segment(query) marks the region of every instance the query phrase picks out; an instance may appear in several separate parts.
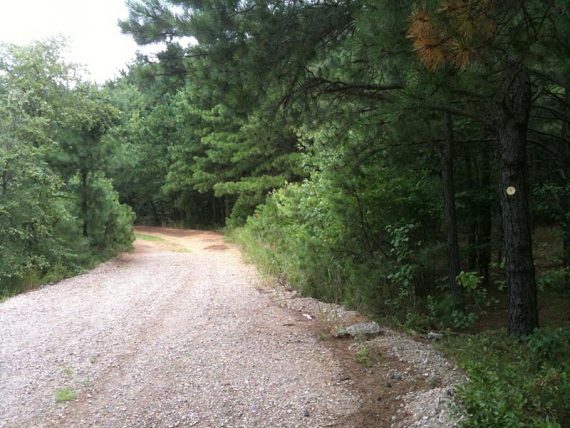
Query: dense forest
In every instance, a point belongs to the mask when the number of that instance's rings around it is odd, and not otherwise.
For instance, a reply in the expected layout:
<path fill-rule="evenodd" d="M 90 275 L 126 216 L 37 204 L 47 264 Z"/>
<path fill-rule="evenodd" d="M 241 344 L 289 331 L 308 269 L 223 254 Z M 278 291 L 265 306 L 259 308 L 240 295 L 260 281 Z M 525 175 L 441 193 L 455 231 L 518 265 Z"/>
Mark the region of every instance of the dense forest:
<path fill-rule="evenodd" d="M 119 78 L 99 88 L 78 80 L 75 68 L 61 60 L 57 42 L 3 48 L 0 54 L 0 195 L 0 284 L 6 291 L 45 277 L 70 274 L 131 245 L 134 213 L 138 223 L 187 227 L 225 227 L 264 271 L 314 297 L 342 303 L 414 331 L 480 332 L 477 336 L 452 336 L 447 346 L 475 381 L 461 393 L 473 426 L 567 426 L 570 420 L 569 342 L 570 262 L 570 3 L 563 1 L 430 0 L 426 1 L 346 0 L 129 0 L 130 18 L 119 25 L 141 45 L 163 42 L 165 49 L 155 57 L 140 56 Z M 508 334 L 483 332 L 504 327 Z M 474 355 L 487 348 L 488 357 Z"/>

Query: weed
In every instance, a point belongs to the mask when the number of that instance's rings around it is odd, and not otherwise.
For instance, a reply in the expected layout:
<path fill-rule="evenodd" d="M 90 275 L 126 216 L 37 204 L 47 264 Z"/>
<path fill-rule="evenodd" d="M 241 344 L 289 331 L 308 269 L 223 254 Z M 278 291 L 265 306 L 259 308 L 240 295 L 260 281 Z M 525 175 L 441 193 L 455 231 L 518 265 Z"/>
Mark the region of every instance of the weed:
<path fill-rule="evenodd" d="M 77 396 L 77 394 L 73 389 L 69 388 L 65 387 L 67 388 L 60 388 L 56 390 L 55 397 L 55 401 L 58 403 L 62 403 L 70 401 L 75 400 Z"/>
<path fill-rule="evenodd" d="M 503 332 L 484 333 L 476 336 L 464 336 L 449 338 L 442 343 L 445 351 L 453 356 L 469 378 L 469 382 L 459 387 L 457 392 L 469 417 L 466 423 L 467 427 L 570 427 L 570 329 L 561 329 L 553 331 L 541 330 L 530 336 L 527 341 L 518 341 L 509 337 Z"/>
<path fill-rule="evenodd" d="M 570 268 L 558 268 L 556 269 L 551 269 L 537 276 L 537 285 L 540 291 L 549 290 L 559 292 L 568 292 L 568 285 L 570 282 Z"/>
<path fill-rule="evenodd" d="M 338 332 L 342 325 L 342 321 L 340 316 L 336 310 L 327 310 L 325 305 L 319 305 L 317 316 L 319 323 L 320 329 L 319 334 L 322 334 L 324 338 L 336 337 L 338 334 Z"/>
<path fill-rule="evenodd" d="M 169 246 L 169 250 L 173 252 L 180 253 L 191 253 L 191 250 L 184 247 L 180 246 L 177 244 L 170 244 Z"/>
<path fill-rule="evenodd" d="M 135 233 L 135 238 L 140 240 L 151 241 L 166 241 L 166 240 L 160 237 L 153 235 L 139 233 Z"/>
<path fill-rule="evenodd" d="M 167 239 L 158 236 L 146 234 L 139 233 L 135 233 L 136 239 L 160 243 L 160 244 L 165 246 L 169 251 L 180 253 L 189 253 L 192 251 L 184 247 L 179 244 Z"/>
<path fill-rule="evenodd" d="M 355 355 L 355 359 L 357 362 L 365 367 L 369 368 L 373 366 L 374 364 L 373 359 L 371 355 L 370 349 L 366 346 L 361 346 L 358 350 Z"/>

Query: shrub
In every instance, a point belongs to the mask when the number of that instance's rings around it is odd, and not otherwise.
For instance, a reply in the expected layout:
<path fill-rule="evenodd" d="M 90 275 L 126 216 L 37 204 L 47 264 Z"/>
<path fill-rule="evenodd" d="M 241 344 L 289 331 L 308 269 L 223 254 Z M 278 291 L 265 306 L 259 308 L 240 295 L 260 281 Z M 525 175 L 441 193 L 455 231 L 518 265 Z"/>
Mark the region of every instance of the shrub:
<path fill-rule="evenodd" d="M 468 427 L 567 427 L 570 422 L 570 329 L 560 329 L 552 331 L 538 330 L 526 341 L 518 341 L 498 332 L 452 338 L 443 344 L 444 349 L 458 360 L 459 364 L 465 371 L 469 379 L 468 383 L 458 388 L 458 394 L 469 417 L 464 425 Z"/>

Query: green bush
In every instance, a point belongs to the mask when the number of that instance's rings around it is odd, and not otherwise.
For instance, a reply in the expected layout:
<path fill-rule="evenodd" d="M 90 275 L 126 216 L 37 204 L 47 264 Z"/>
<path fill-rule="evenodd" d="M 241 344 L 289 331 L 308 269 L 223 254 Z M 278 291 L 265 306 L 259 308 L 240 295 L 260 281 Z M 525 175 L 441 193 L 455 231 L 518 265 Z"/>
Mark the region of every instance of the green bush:
<path fill-rule="evenodd" d="M 496 427 L 567 427 L 570 422 L 570 329 L 560 329 L 552 331 L 538 330 L 525 341 L 518 341 L 498 332 L 451 338 L 443 344 L 445 350 L 456 358 L 468 377 L 468 383 L 458 388 L 458 394 L 468 415 L 468 419 L 463 425 L 467 427 L 487 428 Z"/>
<path fill-rule="evenodd" d="M 100 177 L 96 182 L 94 188 L 96 196 L 91 202 L 93 205 L 93 214 L 91 227 L 92 233 L 91 238 L 93 246 L 107 251 L 112 254 L 129 249 L 134 241 L 134 234 L 132 229 L 132 225 L 135 217 L 131 208 L 119 202 L 119 195 L 113 188 L 111 181 Z"/>
<path fill-rule="evenodd" d="M 546 271 L 537 276 L 537 284 L 540 291 L 546 290 L 562 292 L 570 292 L 569 284 L 570 284 L 570 268 L 554 268 Z"/>
<path fill-rule="evenodd" d="M 411 193 L 417 190 L 414 183 L 402 182 L 397 186 L 386 186 L 384 190 L 374 189 L 374 194 L 365 194 L 361 196 L 333 191 L 332 178 L 323 173 L 301 183 L 290 184 L 271 194 L 264 205 L 259 206 L 254 215 L 249 218 L 244 228 L 234 230 L 233 235 L 242 244 L 249 255 L 263 271 L 277 277 L 286 278 L 289 283 L 308 295 L 321 299 L 345 304 L 379 316 L 393 316 L 396 312 L 398 318 L 405 319 L 407 314 L 415 310 L 418 303 L 415 293 L 418 278 L 425 267 L 421 257 L 426 246 L 417 236 L 415 222 L 403 222 L 402 211 L 397 210 L 398 223 L 390 223 L 392 216 L 375 216 L 373 205 L 382 203 L 379 199 L 388 199 L 395 193 Z M 407 199 L 401 203 L 409 204 Z"/>

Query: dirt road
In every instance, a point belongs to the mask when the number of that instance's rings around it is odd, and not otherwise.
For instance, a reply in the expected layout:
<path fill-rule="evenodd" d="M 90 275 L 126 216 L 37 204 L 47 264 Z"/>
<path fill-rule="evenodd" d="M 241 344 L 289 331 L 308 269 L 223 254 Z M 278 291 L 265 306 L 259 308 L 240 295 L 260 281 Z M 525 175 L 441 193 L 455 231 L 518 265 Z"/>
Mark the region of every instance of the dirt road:
<path fill-rule="evenodd" d="M 243 263 L 237 250 L 223 241 L 217 233 L 151 228 L 138 231 L 149 236 L 136 242 L 135 251 L 104 264 L 89 273 L 12 298 L 0 305 L 0 427 L 64 427 L 68 426 L 129 427 L 153 426 L 242 427 L 308 427 L 343 426 L 342 418 L 358 409 L 358 398 L 339 381 L 339 368 L 329 350 L 322 345 L 308 329 L 309 321 L 300 314 L 279 307 L 253 286 L 258 279 L 254 270 Z"/>

